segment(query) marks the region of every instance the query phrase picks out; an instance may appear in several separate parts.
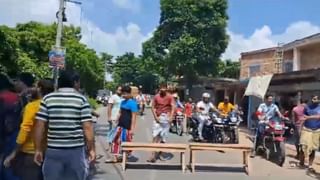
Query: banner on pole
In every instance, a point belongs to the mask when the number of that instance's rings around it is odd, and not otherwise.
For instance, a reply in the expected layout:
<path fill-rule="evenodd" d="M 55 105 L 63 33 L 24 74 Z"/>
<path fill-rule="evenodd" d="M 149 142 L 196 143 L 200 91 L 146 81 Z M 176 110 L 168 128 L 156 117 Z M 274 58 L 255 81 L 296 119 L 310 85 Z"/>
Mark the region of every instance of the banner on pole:
<path fill-rule="evenodd" d="M 66 49 L 64 48 L 53 48 L 49 53 L 49 66 L 53 68 L 57 68 L 62 69 L 65 67 L 65 55 Z"/>

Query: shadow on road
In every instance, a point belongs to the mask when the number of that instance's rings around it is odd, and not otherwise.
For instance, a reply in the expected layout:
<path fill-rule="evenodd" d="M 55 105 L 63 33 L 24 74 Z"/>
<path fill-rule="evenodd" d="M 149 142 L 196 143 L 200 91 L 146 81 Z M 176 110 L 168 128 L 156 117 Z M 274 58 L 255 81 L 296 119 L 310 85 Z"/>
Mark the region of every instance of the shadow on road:
<path fill-rule="evenodd" d="M 224 172 L 233 173 L 245 173 L 245 171 L 243 167 L 228 167 L 218 166 L 220 167 L 214 166 L 216 167 L 210 166 L 196 166 L 196 172 L 206 172 L 210 173 L 217 172 L 221 172 L 226 173 Z"/>
<path fill-rule="evenodd" d="M 181 166 L 179 165 L 172 165 L 164 164 L 166 165 L 158 164 L 127 164 L 127 169 L 140 169 L 157 170 L 181 170 Z"/>

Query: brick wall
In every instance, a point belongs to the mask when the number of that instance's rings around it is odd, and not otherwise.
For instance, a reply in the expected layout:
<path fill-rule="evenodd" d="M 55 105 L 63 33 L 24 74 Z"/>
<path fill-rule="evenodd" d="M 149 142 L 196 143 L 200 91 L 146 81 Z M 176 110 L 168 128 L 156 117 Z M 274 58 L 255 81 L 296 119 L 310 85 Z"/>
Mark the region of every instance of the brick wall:
<path fill-rule="evenodd" d="M 240 75 L 240 79 L 245 79 L 250 77 L 250 66 L 260 65 L 260 71 L 257 73 L 252 74 L 252 76 L 265 75 L 270 74 L 277 73 L 276 64 L 274 57 L 275 53 L 275 49 L 271 49 L 268 51 L 253 53 L 245 53 L 241 55 L 241 64 Z M 293 60 L 293 50 L 289 50 L 289 51 L 284 52 L 284 55 L 283 62 L 289 62 Z"/>
<path fill-rule="evenodd" d="M 300 50 L 301 59 L 300 59 L 301 64 L 300 69 L 303 70 L 309 69 L 320 68 L 320 43 L 315 45 L 305 47 L 301 49 Z"/>
<path fill-rule="evenodd" d="M 250 69 L 249 71 L 250 66 L 260 65 L 260 71 L 252 75 L 254 76 L 266 74 L 270 74 L 270 73 L 274 72 L 274 66 L 275 68 L 274 59 L 274 50 L 272 50 L 270 51 L 252 54 L 243 54 L 241 58 L 241 64 L 240 75 L 240 79 L 245 79 L 250 77 Z"/>

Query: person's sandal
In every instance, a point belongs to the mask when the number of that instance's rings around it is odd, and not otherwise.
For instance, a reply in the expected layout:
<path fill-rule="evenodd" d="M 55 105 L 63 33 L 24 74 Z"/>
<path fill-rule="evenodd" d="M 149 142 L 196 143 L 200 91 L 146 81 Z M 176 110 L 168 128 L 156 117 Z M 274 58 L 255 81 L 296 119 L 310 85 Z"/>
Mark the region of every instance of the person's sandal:
<path fill-rule="evenodd" d="M 111 159 L 107 159 L 106 158 L 105 163 L 115 163 L 120 162 L 115 158 L 109 158 Z"/>
<path fill-rule="evenodd" d="M 315 174 L 316 174 L 316 172 L 314 168 L 310 167 L 308 167 L 308 173 Z"/>
<path fill-rule="evenodd" d="M 150 159 L 148 159 L 147 162 L 151 163 L 155 163 L 156 161 L 156 159 L 154 158 Z"/>

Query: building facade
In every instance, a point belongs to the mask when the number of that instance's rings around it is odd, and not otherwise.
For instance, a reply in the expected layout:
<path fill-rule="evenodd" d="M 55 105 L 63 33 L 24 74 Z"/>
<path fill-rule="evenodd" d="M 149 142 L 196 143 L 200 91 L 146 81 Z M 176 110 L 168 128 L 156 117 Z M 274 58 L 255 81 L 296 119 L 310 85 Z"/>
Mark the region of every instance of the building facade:
<path fill-rule="evenodd" d="M 276 47 L 248 52 L 241 53 L 241 56 L 240 63 L 241 61 L 240 79 L 246 79 L 255 76 L 271 74 L 278 74 L 311 69 L 320 68 L 320 33 L 301 39 Z"/>

